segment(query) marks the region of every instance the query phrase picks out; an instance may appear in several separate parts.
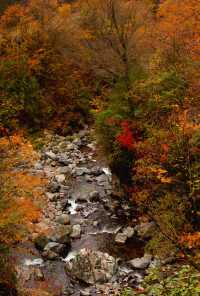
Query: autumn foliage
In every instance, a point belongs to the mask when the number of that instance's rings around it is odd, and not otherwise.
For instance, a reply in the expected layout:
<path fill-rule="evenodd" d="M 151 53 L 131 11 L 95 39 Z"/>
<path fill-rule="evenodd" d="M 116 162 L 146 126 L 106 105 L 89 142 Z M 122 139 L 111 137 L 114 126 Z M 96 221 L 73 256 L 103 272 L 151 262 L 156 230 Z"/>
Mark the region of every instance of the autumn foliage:
<path fill-rule="evenodd" d="M 45 180 L 41 177 L 37 177 L 30 174 L 29 168 L 34 162 L 36 158 L 36 154 L 34 152 L 30 143 L 20 134 L 16 135 L 4 137 L 0 138 L 0 285 L 6 285 L 10 290 L 14 289 L 14 266 L 9 263 L 8 250 L 17 243 L 27 239 L 29 231 L 34 231 L 34 223 L 40 218 L 40 206 L 43 199 L 43 191 L 42 189 L 45 184 Z M 20 164 L 24 166 L 23 171 L 19 169 Z"/>
<path fill-rule="evenodd" d="M 40 177 L 31 175 L 28 171 L 28 167 L 34 162 L 35 155 L 30 144 L 24 140 L 22 136 L 14 135 L 8 139 L 2 137 L 0 141 L 1 157 L 2 164 L 1 165 L 1 205 L 0 209 L 1 213 L 0 221 L 1 243 L 5 243 L 9 245 L 21 240 L 31 226 L 33 222 L 39 218 L 40 212 L 39 205 L 42 199 L 42 192 L 40 188 L 46 182 Z M 14 170 L 15 166 L 21 165 L 19 163 L 24 163 L 27 167 L 27 171 Z"/>
<path fill-rule="evenodd" d="M 106 0 L 74 1 L 70 4 L 54 0 L 30 0 L 24 5 L 17 4 L 9 7 L 0 18 L 0 52 L 1 56 L 0 67 L 0 133 L 3 137 L 0 144 L 3 154 L 8 144 L 11 148 L 11 163 L 19 153 L 23 159 L 26 155 L 25 149 L 32 149 L 27 142 L 17 136 L 9 137 L 10 133 L 24 127 L 33 130 L 46 127 L 65 135 L 81 127 L 86 122 L 95 121 L 98 141 L 107 157 L 110 166 L 119 179 L 124 191 L 139 215 L 156 223 L 159 235 L 149 242 L 149 251 L 156 253 L 157 249 L 166 253 L 172 249 L 181 251 L 184 256 L 196 259 L 200 242 L 199 236 L 200 210 L 200 123 L 199 119 L 200 67 L 200 2 L 196 0 L 170 0 L 156 1 L 152 0 L 132 1 Z M 11 234 L 16 227 L 15 223 L 11 223 L 10 234 L 7 229 L 12 212 L 16 212 L 17 224 L 36 220 L 38 213 L 31 205 L 38 197 L 37 185 L 41 180 L 29 175 L 24 171 L 17 172 L 7 169 L 3 174 L 9 184 L 3 198 L 9 200 L 13 191 L 8 188 L 15 187 L 15 196 L 0 218 L 7 223 L 2 222 L 5 240 L 11 242 Z M 6 168 L 13 166 L 6 159 Z M 31 199 L 25 198 L 31 190 Z M 20 202 L 26 214 L 21 212 Z M 17 236 L 14 241 L 20 239 L 16 231 Z"/>
<path fill-rule="evenodd" d="M 133 150 L 135 145 L 134 142 L 135 142 L 134 139 L 133 134 L 130 127 L 128 122 L 127 121 L 123 121 L 121 124 L 122 130 L 119 135 L 118 135 L 116 139 L 118 143 L 129 150 Z"/>
<path fill-rule="evenodd" d="M 137 36 L 136 43 L 144 46 L 148 49 L 137 56 L 137 68 L 132 67 L 134 74 L 129 76 L 129 84 L 121 80 L 116 83 L 111 93 L 108 93 L 108 103 L 104 105 L 104 110 L 97 115 L 97 128 L 99 135 L 99 139 L 103 146 L 112 167 L 124 186 L 124 190 L 140 213 L 150 220 L 154 220 L 158 228 L 158 235 L 149 242 L 149 250 L 164 253 L 177 248 L 183 252 L 186 259 L 190 248 L 189 257 L 197 256 L 199 245 L 199 214 L 200 206 L 199 201 L 200 185 L 199 165 L 200 157 L 199 142 L 200 136 L 199 113 L 199 42 L 200 32 L 199 27 L 200 23 L 198 18 L 200 12 L 199 1 L 176 1 L 163 1 L 149 13 L 150 18 L 143 24 Z"/>

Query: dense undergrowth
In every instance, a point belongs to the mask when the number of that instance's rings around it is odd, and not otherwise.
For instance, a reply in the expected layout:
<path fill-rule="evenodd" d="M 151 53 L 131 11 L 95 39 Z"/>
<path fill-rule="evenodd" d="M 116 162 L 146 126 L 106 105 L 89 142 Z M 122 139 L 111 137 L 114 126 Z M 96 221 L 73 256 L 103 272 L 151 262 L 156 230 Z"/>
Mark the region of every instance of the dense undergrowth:
<path fill-rule="evenodd" d="M 46 181 L 39 177 L 30 175 L 28 172 L 28 167 L 33 163 L 36 156 L 32 148 L 31 144 L 20 135 L 14 135 L 7 138 L 1 138 L 0 141 L 0 219 L 0 283 L 1 291 L 5 291 L 7 294 L 9 290 L 12 295 L 16 295 L 14 294 L 16 283 L 15 272 L 13 263 L 10 259 L 10 249 L 16 244 L 26 239 L 28 232 L 34 230 L 34 223 L 39 218 L 40 212 L 40 207 L 43 201 L 42 194 L 42 187 Z M 20 165 L 24 167 L 23 171 L 19 169 Z"/>
<path fill-rule="evenodd" d="M 85 0 L 75 1 L 71 4 L 62 4 L 58 1 L 31 0 L 25 5 L 9 6 L 0 19 L 0 116 L 1 134 L 6 135 L 23 127 L 31 132 L 45 128 L 52 129 L 61 134 L 71 133 L 86 123 L 95 121 L 97 138 L 107 157 L 113 171 L 119 178 L 125 193 L 143 218 L 155 221 L 158 235 L 149 242 L 147 247 L 148 251 L 161 256 L 168 256 L 171 251 L 179 257 L 183 257 L 190 265 L 199 270 L 200 220 L 200 145 L 199 96 L 200 60 L 199 56 L 200 24 L 199 18 L 200 8 L 199 0 L 160 1 L 148 0 L 141 1 Z M 5 191 L 1 196 L 0 211 L 4 211 L 6 196 Z M 190 295 L 179 291 L 175 294 L 168 290 L 167 295 Z M 4 226 L 7 231 L 12 231 L 13 223 Z M 161 286 L 157 288 L 162 291 L 154 295 L 166 295 Z M 15 205 L 11 205 L 14 213 Z"/>

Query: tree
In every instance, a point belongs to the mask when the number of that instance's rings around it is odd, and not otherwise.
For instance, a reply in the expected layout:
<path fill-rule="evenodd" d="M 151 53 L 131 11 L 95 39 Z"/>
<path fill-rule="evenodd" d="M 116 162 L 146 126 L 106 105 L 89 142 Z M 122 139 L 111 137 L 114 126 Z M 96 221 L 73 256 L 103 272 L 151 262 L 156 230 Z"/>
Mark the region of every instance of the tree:
<path fill-rule="evenodd" d="M 138 34 L 141 34 L 144 27 L 145 19 L 147 22 L 149 15 L 148 5 L 145 5 L 145 1 L 140 2 L 136 1 L 102 0 L 104 1 L 95 0 L 90 1 L 80 1 L 79 4 L 81 11 L 81 16 L 80 20 L 82 28 L 85 30 L 85 37 L 83 41 L 88 57 L 88 61 L 97 75 L 114 79 L 124 78 L 128 86 L 131 76 L 131 75 L 138 62 Z"/>

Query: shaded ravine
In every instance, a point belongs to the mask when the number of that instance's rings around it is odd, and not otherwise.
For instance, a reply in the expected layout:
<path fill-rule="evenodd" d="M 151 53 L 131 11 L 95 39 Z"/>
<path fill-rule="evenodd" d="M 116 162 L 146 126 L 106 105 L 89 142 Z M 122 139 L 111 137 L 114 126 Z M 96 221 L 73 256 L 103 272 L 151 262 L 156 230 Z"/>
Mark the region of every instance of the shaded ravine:
<path fill-rule="evenodd" d="M 31 174 L 41 174 L 48 179 L 48 185 L 46 189 L 46 201 L 42 210 L 42 216 L 35 226 L 36 231 L 30 235 L 30 240 L 13 249 L 12 253 L 16 266 L 19 286 L 24 288 L 39 289 L 47 291 L 56 296 L 77 295 L 98 295 L 99 290 L 105 291 L 105 295 L 115 295 L 122 286 L 136 286 L 140 283 L 144 270 L 133 268 L 129 263 L 131 259 L 143 256 L 144 242 L 134 235 L 133 227 L 128 227 L 128 217 L 131 210 L 123 201 L 113 196 L 112 177 L 110 170 L 103 161 L 96 156 L 96 143 L 91 138 L 91 130 L 85 129 L 72 137 L 48 136 L 48 144 L 41 150 L 40 159 L 31 170 Z M 108 280 L 101 280 L 91 284 L 77 276 L 66 267 L 68 263 L 73 261 L 79 252 L 84 249 L 95 252 L 91 255 L 103 257 L 103 254 L 109 254 L 117 263 L 117 269 Z M 34 244 L 41 232 L 47 233 L 45 243 L 47 247 L 36 248 Z M 125 214 L 121 216 L 115 209 L 121 208 Z M 118 241 L 115 237 L 120 233 Z M 63 230 L 65 239 L 63 242 Z M 62 229 L 62 240 L 60 235 Z"/>

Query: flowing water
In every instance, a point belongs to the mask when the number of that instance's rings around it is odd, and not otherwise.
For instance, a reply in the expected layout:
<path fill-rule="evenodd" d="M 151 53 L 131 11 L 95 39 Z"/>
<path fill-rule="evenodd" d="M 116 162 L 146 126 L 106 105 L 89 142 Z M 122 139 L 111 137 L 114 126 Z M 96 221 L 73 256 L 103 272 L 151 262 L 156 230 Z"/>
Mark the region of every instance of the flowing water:
<path fill-rule="evenodd" d="M 71 144 L 65 138 L 56 136 L 54 140 L 46 146 L 41 154 L 41 160 L 30 173 L 43 174 L 48 178 L 50 183 L 55 180 L 55 176 L 67 166 L 71 171 L 69 175 L 68 171 L 65 179 L 59 193 L 53 193 L 59 195 L 60 200 L 54 201 L 47 200 L 46 206 L 43 210 L 43 215 L 38 224 L 44 227 L 57 227 L 56 219 L 59 215 L 67 213 L 70 217 L 70 221 L 71 225 L 80 225 L 81 231 L 81 235 L 71 239 L 71 247 L 67 256 L 52 260 L 46 260 L 42 255 L 35 247 L 31 239 L 13 249 L 13 259 L 17 269 L 18 277 L 18 281 L 23 288 L 39 289 L 50 292 L 53 296 L 76 295 L 80 295 L 80 283 L 74 279 L 66 272 L 65 267 L 66 262 L 74 258 L 81 249 L 85 248 L 106 253 L 118 259 L 121 265 L 121 271 L 127 274 L 131 271 L 126 266 L 126 262 L 131 259 L 142 256 L 144 244 L 137 237 L 128 238 L 125 244 L 119 244 L 115 242 L 115 235 L 128 224 L 128 220 L 126 216 L 117 215 L 115 211 L 115 201 L 111 198 L 112 190 L 112 175 L 109 168 L 96 157 L 95 144 L 90 142 L 87 130 L 82 136 L 79 135 L 78 140 L 73 141 L 71 149 L 67 150 L 65 162 L 70 164 L 62 166 L 61 161 L 49 158 L 44 154 L 48 151 L 54 151 L 53 153 L 58 156 L 65 153 L 65 144 L 67 147 Z M 74 287 L 74 294 L 66 294 L 65 288 L 71 285 Z M 67 191 L 67 204 L 61 209 L 60 204 Z M 90 198 L 92 193 L 98 195 L 94 199 Z M 117 200 L 118 208 L 122 202 Z"/>

